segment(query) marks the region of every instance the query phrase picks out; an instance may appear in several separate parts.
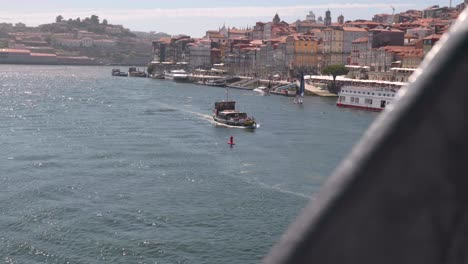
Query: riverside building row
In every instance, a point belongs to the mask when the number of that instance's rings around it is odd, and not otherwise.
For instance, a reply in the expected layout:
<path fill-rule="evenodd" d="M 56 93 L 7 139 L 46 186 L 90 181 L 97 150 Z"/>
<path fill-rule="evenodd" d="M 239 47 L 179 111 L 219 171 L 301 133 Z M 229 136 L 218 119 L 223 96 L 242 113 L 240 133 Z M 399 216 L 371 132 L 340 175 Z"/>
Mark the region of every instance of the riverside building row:
<path fill-rule="evenodd" d="M 466 1 L 454 7 L 446 7 L 432 6 L 423 11 L 411 10 L 396 14 L 378 14 L 371 20 L 346 21 L 341 14 L 333 24 L 330 10 L 326 12 L 324 18 L 320 17 L 316 18 L 314 12 L 309 12 L 305 19 L 289 23 L 281 20 L 277 13 L 270 22 L 258 22 L 252 27 L 239 28 L 222 26 L 217 30 L 208 30 L 203 38 L 194 38 L 184 35 L 175 36 L 154 41 L 152 59 L 154 64 L 175 64 L 183 62 L 189 70 L 202 69 L 209 69 L 215 65 L 224 65 L 224 69 L 232 74 L 266 78 L 272 75 L 278 74 L 285 78 L 295 76 L 300 72 L 311 74 L 319 73 L 324 66 L 335 64 L 345 64 L 350 70 L 349 77 L 365 79 L 405 82 L 427 53 L 450 26 L 466 5 Z"/>

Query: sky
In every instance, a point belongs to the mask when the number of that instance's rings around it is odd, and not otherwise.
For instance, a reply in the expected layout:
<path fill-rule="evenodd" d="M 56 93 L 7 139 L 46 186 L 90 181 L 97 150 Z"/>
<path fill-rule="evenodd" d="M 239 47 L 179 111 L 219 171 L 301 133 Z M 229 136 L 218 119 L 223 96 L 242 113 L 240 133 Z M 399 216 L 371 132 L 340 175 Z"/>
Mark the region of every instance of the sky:
<path fill-rule="evenodd" d="M 304 20 L 309 11 L 313 11 L 317 16 L 323 16 L 328 8 L 331 12 L 333 22 L 342 13 L 346 20 L 363 19 L 371 19 L 374 14 L 385 13 L 392 13 L 392 6 L 398 13 L 410 9 L 423 9 L 432 5 L 448 6 L 451 1 L 429 0 L 329 0 L 299 0 L 295 1 L 277 0 L 209 0 L 205 1 L 187 0 L 167 0 L 163 1 L 155 0 L 56 0 L 0 0 L 0 22 L 13 23 L 22 22 L 30 26 L 54 22 L 57 16 L 61 15 L 66 19 L 79 17 L 84 18 L 95 14 L 101 19 L 107 19 L 109 23 L 122 25 L 134 31 L 148 31 L 165 32 L 172 35 L 185 34 L 195 37 L 202 37 L 207 30 L 214 30 L 225 25 L 231 27 L 241 28 L 254 25 L 258 21 L 269 22 L 277 12 L 282 20 L 291 23 L 299 19 Z M 452 0 L 453 6 L 463 1 Z"/>

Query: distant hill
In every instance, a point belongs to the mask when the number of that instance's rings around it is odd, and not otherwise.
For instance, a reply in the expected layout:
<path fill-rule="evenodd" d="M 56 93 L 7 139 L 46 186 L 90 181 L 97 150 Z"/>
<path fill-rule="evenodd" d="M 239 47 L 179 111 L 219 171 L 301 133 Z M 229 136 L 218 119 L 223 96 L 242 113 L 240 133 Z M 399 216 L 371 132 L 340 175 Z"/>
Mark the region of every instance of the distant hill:
<path fill-rule="evenodd" d="M 58 56 L 71 56 L 75 57 L 79 56 L 88 57 L 98 64 L 144 65 L 152 60 L 152 41 L 157 40 L 161 38 L 171 36 L 162 32 L 134 32 L 120 25 L 116 25 L 109 23 L 106 19 L 100 20 L 98 16 L 94 15 L 85 18 L 65 19 L 59 15 L 53 23 L 43 24 L 36 27 L 28 27 L 21 23 L 14 24 L 0 23 L 0 48 L 25 49 L 35 53 L 42 53 L 55 54 Z"/>
<path fill-rule="evenodd" d="M 170 37 L 172 36 L 168 34 L 163 32 L 157 32 L 159 33 L 153 32 L 147 32 L 133 31 L 131 32 L 137 36 L 137 37 L 142 38 L 146 38 L 156 40 L 158 40 L 165 37 Z"/>
<path fill-rule="evenodd" d="M 136 35 L 129 30 L 120 25 L 109 24 L 106 19 L 100 20 L 98 16 L 92 15 L 83 19 L 80 18 L 64 20 L 62 16 L 58 15 L 54 23 L 39 25 L 38 28 L 41 32 L 60 33 L 70 33 L 79 30 L 84 30 L 98 34 L 104 34 L 112 36 L 129 37 L 136 37 Z"/>

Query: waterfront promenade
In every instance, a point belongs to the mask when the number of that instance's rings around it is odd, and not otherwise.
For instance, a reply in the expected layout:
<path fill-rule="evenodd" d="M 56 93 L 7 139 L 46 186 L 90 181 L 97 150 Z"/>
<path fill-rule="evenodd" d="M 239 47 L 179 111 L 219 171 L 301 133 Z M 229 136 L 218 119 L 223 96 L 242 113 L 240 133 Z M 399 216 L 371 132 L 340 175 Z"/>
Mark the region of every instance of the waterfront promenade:
<path fill-rule="evenodd" d="M 241 76 L 237 76 L 245 82 L 247 80 L 251 80 L 259 85 L 256 86 L 267 86 L 270 82 L 273 86 L 272 89 L 285 85 L 295 83 L 284 80 L 276 80 L 272 81 L 267 79 L 255 79 L 251 77 Z M 336 97 L 337 95 L 332 93 L 325 89 L 322 89 L 311 84 L 306 82 L 305 85 L 305 91 L 306 95 L 314 96 L 329 97 Z M 190 77 L 194 83 L 203 85 L 205 81 L 226 78 L 221 76 L 196 75 L 191 75 Z M 243 85 L 229 85 L 230 88 L 252 90 L 257 87 L 250 86 L 253 84 L 249 82 L 249 86 Z M 299 81 L 296 80 L 295 82 L 299 87 Z"/>

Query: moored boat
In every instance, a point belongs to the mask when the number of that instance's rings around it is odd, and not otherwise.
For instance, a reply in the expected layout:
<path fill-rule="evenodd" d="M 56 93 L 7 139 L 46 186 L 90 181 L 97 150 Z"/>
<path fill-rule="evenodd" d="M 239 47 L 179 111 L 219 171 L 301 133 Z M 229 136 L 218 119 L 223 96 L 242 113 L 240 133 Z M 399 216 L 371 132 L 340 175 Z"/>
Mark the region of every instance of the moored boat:
<path fill-rule="evenodd" d="M 165 79 L 165 77 L 163 73 L 155 73 L 151 75 L 151 78 L 156 79 Z"/>
<path fill-rule="evenodd" d="M 387 107 L 387 106 L 392 104 L 395 98 L 398 88 L 384 88 L 352 86 L 343 86 L 340 91 L 338 95 L 337 106 L 342 107 L 354 108 L 372 111 L 381 111 Z"/>
<path fill-rule="evenodd" d="M 218 123 L 230 126 L 247 128 L 252 129 L 256 129 L 257 125 L 253 117 L 249 117 L 246 113 L 241 111 L 235 110 L 235 101 L 218 101 L 220 102 L 215 102 L 215 106 L 213 116 L 214 121 Z"/>
<path fill-rule="evenodd" d="M 189 81 L 188 75 L 186 71 L 182 69 L 178 70 L 172 70 L 169 72 L 165 72 L 164 77 L 166 78 L 164 79 L 173 80 L 179 82 L 185 82 Z"/>
<path fill-rule="evenodd" d="M 112 76 L 125 77 L 129 76 L 128 75 L 128 73 L 120 71 L 120 69 L 112 69 Z"/>
<path fill-rule="evenodd" d="M 142 71 L 141 71 L 138 69 L 134 67 L 133 67 L 129 68 L 129 70 L 128 75 L 132 77 L 147 77 L 147 76 L 146 72 Z"/>
<path fill-rule="evenodd" d="M 261 87 L 258 87 L 252 90 L 255 92 L 260 93 L 258 94 L 266 96 L 270 95 L 270 90 L 269 88 L 264 86 L 259 86 Z"/>
<path fill-rule="evenodd" d="M 204 84 L 209 86 L 224 87 L 226 86 L 226 81 L 223 79 L 218 80 L 214 79 L 215 80 L 209 80 L 204 83 Z"/>

